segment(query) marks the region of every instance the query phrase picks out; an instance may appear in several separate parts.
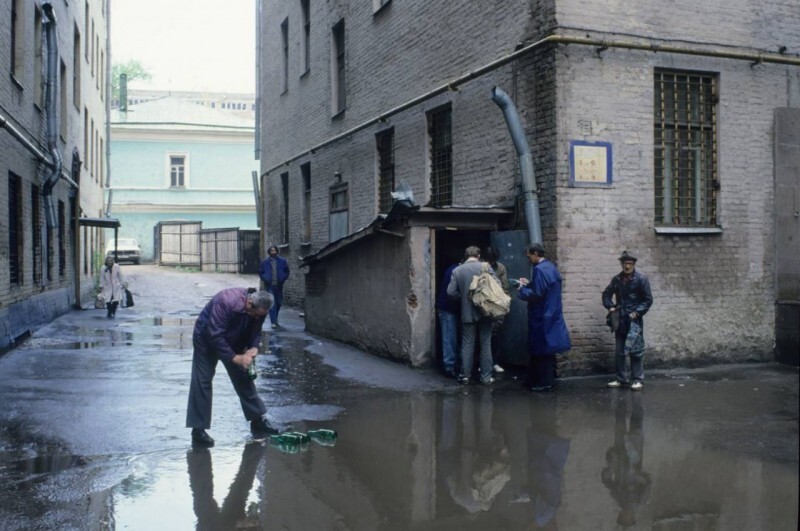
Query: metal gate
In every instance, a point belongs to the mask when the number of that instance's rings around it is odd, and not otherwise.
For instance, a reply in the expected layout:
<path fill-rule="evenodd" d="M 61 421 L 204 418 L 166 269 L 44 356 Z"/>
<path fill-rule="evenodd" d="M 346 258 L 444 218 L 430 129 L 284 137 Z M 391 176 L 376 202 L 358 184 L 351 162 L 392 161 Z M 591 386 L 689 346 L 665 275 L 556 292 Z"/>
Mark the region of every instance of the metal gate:
<path fill-rule="evenodd" d="M 239 230 L 239 272 L 245 274 L 258 274 L 261 259 L 260 254 L 260 230 Z"/>
<path fill-rule="evenodd" d="M 200 234 L 202 222 L 192 221 L 165 221 L 157 223 L 154 230 L 155 255 L 159 265 L 174 266 L 201 267 Z"/>

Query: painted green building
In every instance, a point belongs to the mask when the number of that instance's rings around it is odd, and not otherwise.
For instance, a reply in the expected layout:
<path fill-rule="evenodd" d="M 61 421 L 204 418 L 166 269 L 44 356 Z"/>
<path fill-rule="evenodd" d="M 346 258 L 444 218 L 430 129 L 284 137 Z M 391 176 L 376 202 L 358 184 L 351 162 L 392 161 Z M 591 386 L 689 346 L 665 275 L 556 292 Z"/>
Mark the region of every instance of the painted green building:
<path fill-rule="evenodd" d="M 257 223 L 252 173 L 258 166 L 254 156 L 254 120 L 226 110 L 206 107 L 184 97 L 167 96 L 128 106 L 125 110 L 116 109 L 111 112 L 111 176 L 107 192 L 110 196 L 110 215 L 120 219 L 120 236 L 138 239 L 144 261 L 152 261 L 154 257 L 154 229 L 159 222 L 181 220 L 202 222 L 202 229 L 237 227 L 241 229 L 257 229 Z"/>

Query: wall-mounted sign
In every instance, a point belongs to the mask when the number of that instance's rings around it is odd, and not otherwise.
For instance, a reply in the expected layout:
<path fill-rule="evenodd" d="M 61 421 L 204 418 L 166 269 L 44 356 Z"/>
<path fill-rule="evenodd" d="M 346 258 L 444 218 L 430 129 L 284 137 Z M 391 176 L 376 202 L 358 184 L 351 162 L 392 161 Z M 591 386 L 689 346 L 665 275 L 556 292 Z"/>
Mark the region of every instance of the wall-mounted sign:
<path fill-rule="evenodd" d="M 612 184 L 612 147 L 610 142 L 592 142 L 572 140 L 570 144 L 569 158 L 570 168 L 569 186 L 608 186 Z"/>

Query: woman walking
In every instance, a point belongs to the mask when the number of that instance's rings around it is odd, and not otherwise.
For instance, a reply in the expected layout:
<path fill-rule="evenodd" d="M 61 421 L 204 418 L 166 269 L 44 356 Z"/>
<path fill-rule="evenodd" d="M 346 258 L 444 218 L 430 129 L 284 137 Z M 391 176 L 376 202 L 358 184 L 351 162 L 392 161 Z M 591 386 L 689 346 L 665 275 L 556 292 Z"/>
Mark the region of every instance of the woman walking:
<path fill-rule="evenodd" d="M 102 270 L 101 275 L 102 296 L 106 303 L 107 313 L 107 318 L 111 319 L 114 318 L 119 303 L 124 295 L 124 283 L 120 266 L 116 264 L 113 255 L 109 255 L 106 259 L 105 265 Z"/>

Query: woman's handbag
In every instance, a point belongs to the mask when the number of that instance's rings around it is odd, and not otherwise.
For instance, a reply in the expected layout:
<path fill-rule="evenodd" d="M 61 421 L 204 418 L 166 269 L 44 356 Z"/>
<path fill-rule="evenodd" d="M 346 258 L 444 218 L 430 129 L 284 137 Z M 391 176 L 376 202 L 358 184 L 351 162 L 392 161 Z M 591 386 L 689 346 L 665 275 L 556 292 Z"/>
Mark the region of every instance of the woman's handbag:
<path fill-rule="evenodd" d="M 128 307 L 133 307 L 134 305 L 134 299 L 132 294 L 130 290 L 126 288 L 125 287 L 125 292 L 126 302 L 125 306 Z"/>
<path fill-rule="evenodd" d="M 96 296 L 95 301 L 95 308 L 98 309 L 105 309 L 106 305 L 106 302 L 102 294 L 98 293 Z"/>

